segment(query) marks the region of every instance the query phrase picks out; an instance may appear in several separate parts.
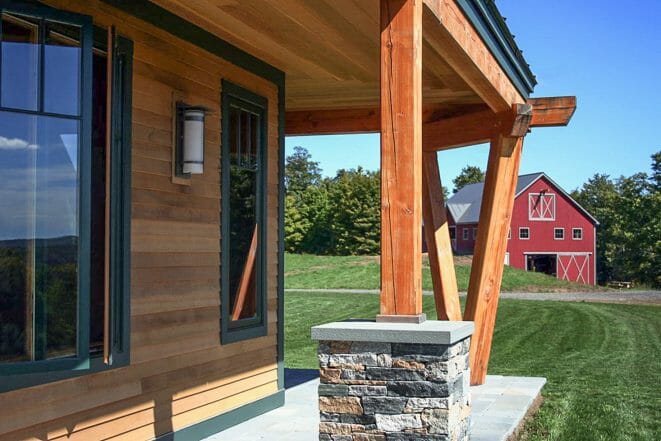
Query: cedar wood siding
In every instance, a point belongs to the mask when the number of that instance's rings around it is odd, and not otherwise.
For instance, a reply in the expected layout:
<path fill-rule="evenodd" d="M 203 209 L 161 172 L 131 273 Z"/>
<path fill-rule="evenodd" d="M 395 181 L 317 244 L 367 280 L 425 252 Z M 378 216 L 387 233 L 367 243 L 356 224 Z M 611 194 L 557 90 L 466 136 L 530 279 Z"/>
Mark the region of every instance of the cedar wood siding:
<path fill-rule="evenodd" d="M 510 254 L 510 265 L 517 268 L 526 269 L 524 253 L 546 252 L 591 253 L 589 265 L 589 284 L 595 284 L 594 262 L 595 254 L 594 244 L 595 236 L 595 226 L 592 221 L 552 184 L 542 176 L 516 198 L 513 211 L 511 225 L 512 239 L 508 241 L 507 250 Z M 556 195 L 555 221 L 541 221 L 529 220 L 528 205 L 528 198 L 530 193 L 538 193 L 544 189 L 548 189 L 548 194 L 552 193 Z M 518 240 L 519 227 L 530 227 L 530 240 Z M 572 228 L 583 228 L 583 240 L 572 240 Z M 565 229 L 565 240 L 554 240 L 554 231 L 556 227 Z"/>
<path fill-rule="evenodd" d="M 278 174 L 278 90 L 276 85 L 166 32 L 97 0 L 47 0 L 47 4 L 57 8 L 92 16 L 95 24 L 105 27 L 115 25 L 118 33 L 134 42 L 133 91 L 131 294 L 131 364 L 126 367 L 0 394 L 0 440 L 41 439 L 119 439 L 134 440 L 149 439 L 196 423 L 277 392 Z M 267 235 L 268 336 L 221 346 L 219 335 L 220 305 L 220 99 L 222 78 L 268 98 Z M 192 178 L 190 186 L 172 184 L 171 179 L 172 133 L 172 93 L 182 91 L 185 101 L 211 108 L 206 120 L 205 173 Z"/>

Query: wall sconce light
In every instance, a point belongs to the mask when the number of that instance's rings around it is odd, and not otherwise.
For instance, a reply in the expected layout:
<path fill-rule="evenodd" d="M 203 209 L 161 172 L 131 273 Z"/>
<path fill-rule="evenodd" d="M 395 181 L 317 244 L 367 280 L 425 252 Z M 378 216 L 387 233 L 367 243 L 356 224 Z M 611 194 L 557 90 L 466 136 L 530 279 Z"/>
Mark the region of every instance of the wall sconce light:
<path fill-rule="evenodd" d="M 182 178 L 189 178 L 194 174 L 203 174 L 204 168 L 204 131 L 205 115 L 209 109 L 199 106 L 191 106 L 182 102 L 176 102 L 176 126 L 177 132 L 176 141 L 176 159 L 175 176 Z"/>

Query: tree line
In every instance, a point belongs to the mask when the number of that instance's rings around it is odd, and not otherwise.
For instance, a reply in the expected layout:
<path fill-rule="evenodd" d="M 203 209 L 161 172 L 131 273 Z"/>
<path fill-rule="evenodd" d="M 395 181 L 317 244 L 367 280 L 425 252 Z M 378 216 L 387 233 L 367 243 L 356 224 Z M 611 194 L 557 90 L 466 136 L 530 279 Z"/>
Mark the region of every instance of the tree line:
<path fill-rule="evenodd" d="M 337 255 L 373 255 L 380 253 L 380 172 L 361 169 L 339 170 L 333 178 L 324 178 L 318 162 L 313 161 L 309 152 L 304 147 L 295 147 L 293 153 L 287 157 L 285 171 L 286 196 L 285 217 L 285 247 L 288 252 Z M 661 152 L 652 155 L 651 173 L 640 172 L 628 177 L 613 178 L 603 174 L 596 174 L 581 187 L 572 192 L 571 196 L 600 222 L 597 232 L 597 278 L 600 283 L 615 280 L 633 281 L 657 287 L 661 284 Z M 453 181 L 453 194 L 466 185 L 484 181 L 484 173 L 478 166 L 466 166 Z M 449 193 L 448 188 L 443 188 L 446 198 Z"/>
<path fill-rule="evenodd" d="M 661 150 L 651 156 L 652 161 L 650 173 L 640 172 L 627 177 L 612 178 L 605 174 L 596 174 L 580 187 L 572 192 L 572 197 L 601 223 L 597 228 L 597 276 L 600 283 L 614 280 L 621 281 L 634 281 L 656 287 L 661 287 Z"/>

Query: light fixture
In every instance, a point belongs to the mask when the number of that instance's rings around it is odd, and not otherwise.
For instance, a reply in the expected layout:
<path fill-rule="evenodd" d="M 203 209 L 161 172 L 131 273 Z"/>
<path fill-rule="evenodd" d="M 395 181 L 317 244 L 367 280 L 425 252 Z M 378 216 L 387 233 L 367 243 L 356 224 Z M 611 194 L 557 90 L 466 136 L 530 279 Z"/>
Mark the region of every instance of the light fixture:
<path fill-rule="evenodd" d="M 177 129 L 176 162 L 175 173 L 177 177 L 189 178 L 194 174 L 203 174 L 204 168 L 204 125 L 207 109 L 200 106 L 192 106 L 182 102 L 177 102 L 176 107 L 176 125 Z"/>

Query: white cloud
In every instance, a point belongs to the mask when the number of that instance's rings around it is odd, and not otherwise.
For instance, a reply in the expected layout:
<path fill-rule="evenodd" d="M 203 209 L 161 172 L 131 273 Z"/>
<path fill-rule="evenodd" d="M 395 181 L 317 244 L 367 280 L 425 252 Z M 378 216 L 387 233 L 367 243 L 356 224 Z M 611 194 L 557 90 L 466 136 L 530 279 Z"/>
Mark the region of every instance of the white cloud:
<path fill-rule="evenodd" d="M 31 144 L 24 140 L 19 138 L 7 138 L 0 135 L 0 150 L 21 150 L 23 149 L 34 150 L 39 147 L 35 144 Z"/>

